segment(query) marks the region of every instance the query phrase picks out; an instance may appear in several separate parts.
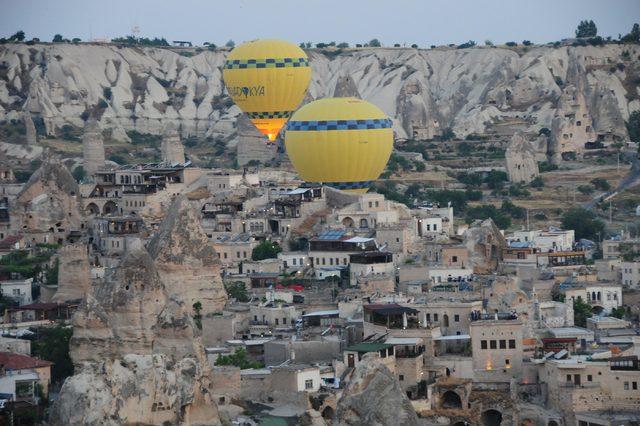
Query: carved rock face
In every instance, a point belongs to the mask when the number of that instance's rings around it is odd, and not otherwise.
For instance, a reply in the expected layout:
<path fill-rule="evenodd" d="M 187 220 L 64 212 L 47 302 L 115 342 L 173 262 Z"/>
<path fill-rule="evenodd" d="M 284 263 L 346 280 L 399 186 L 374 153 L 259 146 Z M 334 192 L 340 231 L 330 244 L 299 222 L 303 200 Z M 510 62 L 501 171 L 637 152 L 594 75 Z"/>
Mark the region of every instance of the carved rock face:
<path fill-rule="evenodd" d="M 76 368 L 75 375 L 67 379 L 52 410 L 51 424 L 161 424 L 165 423 L 216 424 L 220 422 L 216 405 L 211 399 L 211 373 L 197 329 L 192 320 L 192 307 L 166 286 L 147 250 L 139 244 L 132 243 L 121 264 L 107 273 L 103 281 L 93 288 L 74 317 L 74 332 L 70 344 L 71 356 Z M 196 260 L 202 252 L 196 250 L 196 254 L 174 252 L 176 247 L 186 248 L 181 244 L 172 244 L 165 239 L 176 261 Z"/>
<path fill-rule="evenodd" d="M 338 402 L 337 421 L 339 425 L 374 425 L 379 426 L 396 424 L 400 425 L 419 425 L 417 415 L 406 395 L 403 391 L 393 373 L 379 360 L 368 354 L 363 357 L 362 362 L 357 365 L 349 382 L 342 396 Z"/>

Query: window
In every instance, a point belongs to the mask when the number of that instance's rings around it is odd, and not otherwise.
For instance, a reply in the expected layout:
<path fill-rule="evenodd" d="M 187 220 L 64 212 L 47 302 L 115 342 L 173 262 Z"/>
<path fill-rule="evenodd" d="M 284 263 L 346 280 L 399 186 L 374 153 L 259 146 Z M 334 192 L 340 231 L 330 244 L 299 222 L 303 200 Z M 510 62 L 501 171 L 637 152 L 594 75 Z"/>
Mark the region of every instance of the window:
<path fill-rule="evenodd" d="M 404 380 L 404 376 L 403 375 L 399 375 L 399 381 L 403 381 Z"/>
<path fill-rule="evenodd" d="M 375 201 L 375 207 L 379 207 L 379 202 L 377 201 Z"/>
<path fill-rule="evenodd" d="M 297 261 L 298 260 L 294 258 L 293 260 L 292 258 L 292 264 L 295 265 L 296 265 Z"/>
<path fill-rule="evenodd" d="M 481 340 L 481 349 L 487 349 L 487 341 L 485 340 Z"/>
<path fill-rule="evenodd" d="M 329 261 L 330 261 L 330 265 L 333 265 L 333 258 L 330 258 Z"/>
<path fill-rule="evenodd" d="M 637 390 L 638 388 L 638 382 L 634 382 L 636 381 L 632 382 L 632 388 L 633 390 Z"/>
<path fill-rule="evenodd" d="M 224 258 L 227 259 L 227 256 L 228 258 L 226 251 L 224 254 Z"/>
<path fill-rule="evenodd" d="M 569 374 L 567 374 L 566 377 L 566 382 L 571 382 L 572 380 L 572 376 Z"/>
<path fill-rule="evenodd" d="M 452 256 L 452 261 L 453 263 L 457 263 L 458 259 L 458 257 L 456 256 Z"/>
<path fill-rule="evenodd" d="M 279 319 L 277 318 L 275 318 L 275 325 L 279 325 Z"/>
<path fill-rule="evenodd" d="M 434 318 L 434 322 L 437 322 L 438 320 L 438 314 L 436 313 L 434 313 L 433 318 Z"/>
<path fill-rule="evenodd" d="M 592 380 L 593 382 L 592 376 L 593 375 L 587 375 L 587 381 L 591 382 Z"/>
<path fill-rule="evenodd" d="M 367 204 L 369 204 L 369 208 L 372 208 L 373 207 L 373 203 L 371 201 Z"/>
<path fill-rule="evenodd" d="M 454 322 L 459 322 L 460 318 L 461 317 L 457 314 L 455 314 L 454 317 Z"/>
<path fill-rule="evenodd" d="M 497 349 L 497 341 L 495 340 L 490 340 L 490 349 Z"/>
<path fill-rule="evenodd" d="M 432 314 L 428 313 L 426 315 L 426 320 L 427 322 L 431 322 L 431 315 Z"/>
<path fill-rule="evenodd" d="M 502 349 L 506 349 L 506 340 L 500 340 L 499 343 L 499 348 Z"/>
<path fill-rule="evenodd" d="M 308 379 L 306 380 L 305 381 L 305 389 L 313 389 L 313 379 Z"/>
<path fill-rule="evenodd" d="M 629 390 L 629 382 L 624 382 L 623 386 L 624 390 Z"/>
<path fill-rule="evenodd" d="M 287 318 L 285 317 L 283 317 L 282 322 L 283 324 L 287 324 Z"/>
<path fill-rule="evenodd" d="M 515 349 L 516 347 L 516 341 L 514 339 L 510 339 L 509 342 L 509 349 Z"/>
<path fill-rule="evenodd" d="M 240 253 L 241 252 L 237 251 L 237 258 L 240 258 Z"/>
<path fill-rule="evenodd" d="M 505 364 L 506 366 L 510 366 L 510 361 L 509 359 L 505 359 Z"/>

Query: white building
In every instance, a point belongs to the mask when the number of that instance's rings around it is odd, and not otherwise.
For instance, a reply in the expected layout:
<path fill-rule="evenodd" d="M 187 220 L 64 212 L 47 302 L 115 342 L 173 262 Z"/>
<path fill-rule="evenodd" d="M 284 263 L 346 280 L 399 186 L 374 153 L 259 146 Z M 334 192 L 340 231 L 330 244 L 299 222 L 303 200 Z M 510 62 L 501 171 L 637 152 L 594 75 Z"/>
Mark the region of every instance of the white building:
<path fill-rule="evenodd" d="M 283 271 L 289 272 L 290 271 L 295 271 L 303 269 L 308 266 L 310 266 L 310 262 L 307 253 L 300 251 L 294 251 L 290 252 L 282 252 L 278 253 L 278 259 L 280 262 L 281 273 Z"/>
<path fill-rule="evenodd" d="M 428 277 L 433 284 L 448 283 L 446 282 L 456 281 L 469 280 L 473 273 L 473 269 L 460 268 L 440 267 L 436 267 L 432 268 L 428 268 Z"/>
<path fill-rule="evenodd" d="M 571 251 L 575 240 L 575 235 L 574 230 L 563 230 L 551 227 L 546 231 L 542 230 L 528 231 L 516 231 L 506 239 L 510 242 L 514 241 L 519 242 L 533 242 L 534 246 L 542 252 Z"/>
<path fill-rule="evenodd" d="M 33 278 L 27 279 L 0 281 L 0 291 L 4 297 L 17 301 L 20 306 L 32 303 L 32 295 L 31 291 Z"/>

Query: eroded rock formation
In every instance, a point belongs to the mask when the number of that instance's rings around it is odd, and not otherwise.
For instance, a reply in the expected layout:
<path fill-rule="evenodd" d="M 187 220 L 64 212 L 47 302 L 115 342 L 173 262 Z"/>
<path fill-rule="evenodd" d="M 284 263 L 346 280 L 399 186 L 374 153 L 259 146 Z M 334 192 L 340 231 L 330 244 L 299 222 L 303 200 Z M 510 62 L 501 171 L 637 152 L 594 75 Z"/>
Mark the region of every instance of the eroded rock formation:
<path fill-rule="evenodd" d="M 161 148 L 162 157 L 162 161 L 171 164 L 177 163 L 182 164 L 185 162 L 184 148 L 180 139 L 180 136 L 175 126 L 171 123 L 169 123 L 164 132 Z"/>
<path fill-rule="evenodd" d="M 394 375 L 379 359 L 368 354 L 363 357 L 363 361 L 357 365 L 349 382 L 346 387 L 342 396 L 338 402 L 337 411 L 337 424 L 344 425 L 380 426 L 391 425 L 403 425 L 410 426 L 419 424 L 417 415 L 411 403 L 403 391 Z"/>
<path fill-rule="evenodd" d="M 84 299 L 91 286 L 91 282 L 90 269 L 88 260 L 87 247 L 83 244 L 77 243 L 63 246 L 59 251 L 59 261 L 58 288 L 52 300 L 57 302 L 78 301 Z"/>
<path fill-rule="evenodd" d="M 93 289 L 74 317 L 74 332 L 70 345 L 71 357 L 75 366 L 75 374 L 66 380 L 52 409 L 50 423 L 56 425 L 78 424 L 101 425 L 140 424 L 220 424 L 216 403 L 211 400 L 210 366 L 207 362 L 197 329 L 192 320 L 189 307 L 181 300 L 172 296 L 161 279 L 151 257 L 141 244 L 132 244 L 120 265 L 107 273 L 104 280 Z"/>
<path fill-rule="evenodd" d="M 23 115 L 23 119 L 25 127 L 25 133 L 27 145 L 33 146 L 37 144 L 37 135 L 35 126 L 32 118 L 30 112 L 25 112 Z"/>
<path fill-rule="evenodd" d="M 159 230 L 149 244 L 148 249 L 156 265 L 168 293 L 182 300 L 188 308 L 192 308 L 194 303 L 201 302 L 201 314 L 205 316 L 221 311 L 227 300 L 227 295 L 220 276 L 220 266 L 217 254 L 211 245 L 200 223 L 200 216 L 195 209 L 184 196 L 179 196 L 173 202 Z"/>
<path fill-rule="evenodd" d="M 543 127 L 550 128 L 563 91 L 573 85 L 584 99 L 580 104 L 587 107 L 597 137 L 626 135 L 624 123 L 633 109 L 639 107 L 637 85 L 628 84 L 638 78 L 637 67 L 631 66 L 640 53 L 640 46 L 608 44 L 604 46 L 553 47 L 536 45 L 525 52 L 502 48 L 442 49 L 363 48 L 346 50 L 341 54 L 327 55 L 317 50 L 308 51 L 314 74 L 306 101 L 329 96 L 358 95 L 378 106 L 394 120 L 394 130 L 399 138 L 412 138 L 414 130 L 425 128 L 424 138 L 437 129 L 452 129 L 459 138 L 472 133 L 486 133 L 495 124 L 518 119 L 527 132 L 535 132 Z M 0 120 L 19 119 L 23 109 L 39 116 L 50 135 L 66 124 L 82 126 L 82 112 L 101 104 L 101 128 L 117 139 L 128 140 L 124 130 L 136 130 L 142 133 L 161 134 L 167 121 L 179 125 L 183 135 L 203 135 L 224 139 L 230 149 L 236 146 L 236 136 L 243 126 L 234 126 L 241 113 L 225 94 L 221 73 L 227 52 L 205 50 L 187 58 L 171 50 L 148 47 L 129 48 L 112 45 L 66 44 L 29 46 L 9 43 L 0 47 L 0 62 L 6 64 L 6 73 L 0 81 Z M 624 71 L 609 72 L 615 64 L 627 65 Z M 104 87 L 112 88 L 108 99 L 104 94 Z"/>
<path fill-rule="evenodd" d="M 509 181 L 517 183 L 529 183 L 539 175 L 537 160 L 536 158 L 537 154 L 536 148 L 532 143 L 527 140 L 522 132 L 517 132 L 513 137 L 505 152 L 506 165 Z"/>
<path fill-rule="evenodd" d="M 79 192 L 78 185 L 75 180 L 66 168 L 54 158 L 50 158 L 35 171 L 17 196 L 15 207 L 12 212 L 12 219 L 20 222 L 15 226 L 26 233 L 54 235 L 58 238 L 64 239 L 70 231 L 80 230 L 82 219 L 81 209 L 78 197 Z"/>
<path fill-rule="evenodd" d="M 470 226 L 464 234 L 464 240 L 463 244 L 467 247 L 469 254 L 469 261 L 473 268 L 475 274 L 486 274 L 496 270 L 499 262 L 502 258 L 502 250 L 507 247 L 507 243 L 504 237 L 492 219 L 487 219 L 481 222 L 477 221 Z"/>
<path fill-rule="evenodd" d="M 102 132 L 96 120 L 91 118 L 84 127 L 84 133 L 82 138 L 83 148 L 83 164 L 86 175 L 90 178 L 99 170 L 104 168 L 105 164 L 105 150 L 104 148 Z"/>

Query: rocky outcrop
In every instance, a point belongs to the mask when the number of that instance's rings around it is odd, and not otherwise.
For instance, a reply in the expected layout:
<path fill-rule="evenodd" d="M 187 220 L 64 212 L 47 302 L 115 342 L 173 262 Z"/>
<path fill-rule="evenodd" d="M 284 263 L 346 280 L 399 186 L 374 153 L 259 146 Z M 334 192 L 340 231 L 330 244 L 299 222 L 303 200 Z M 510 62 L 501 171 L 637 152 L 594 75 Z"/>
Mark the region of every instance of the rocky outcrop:
<path fill-rule="evenodd" d="M 338 77 L 333 93 L 333 97 L 351 97 L 360 98 L 360 93 L 359 95 L 358 89 L 353 79 L 350 75 L 342 75 Z"/>
<path fill-rule="evenodd" d="M 96 120 L 91 118 L 86 124 L 84 128 L 84 133 L 82 138 L 83 150 L 83 167 L 88 178 L 92 178 L 97 171 L 104 168 L 105 164 L 105 150 L 104 148 L 102 132 Z"/>
<path fill-rule="evenodd" d="M 162 161 L 171 164 L 181 164 L 185 163 L 185 159 L 184 148 L 181 142 L 179 134 L 175 126 L 171 123 L 169 123 L 164 132 L 161 148 Z"/>
<path fill-rule="evenodd" d="M 220 276 L 220 265 L 217 254 L 211 245 L 207 236 L 201 225 L 200 215 L 184 196 L 179 196 L 173 201 L 159 230 L 149 244 L 148 249 L 156 265 L 168 293 L 183 300 L 187 308 L 192 308 L 194 303 L 200 302 L 202 306 L 201 311 L 202 316 L 221 312 L 227 300 L 227 295 Z"/>
<path fill-rule="evenodd" d="M 58 262 L 59 260 L 58 286 L 57 290 L 52 299 L 57 302 L 66 302 L 83 300 L 91 287 L 91 281 L 90 270 L 86 245 L 77 243 L 64 246 L 59 250 Z"/>
<path fill-rule="evenodd" d="M 496 270 L 498 264 L 502 259 L 502 250 L 507 247 L 507 243 L 504 237 L 492 219 L 487 219 L 481 222 L 476 220 L 465 232 L 463 244 L 466 246 L 469 253 L 469 262 L 476 274 L 486 274 Z"/>
<path fill-rule="evenodd" d="M 33 146 L 37 144 L 37 135 L 35 125 L 31 116 L 30 112 L 24 112 L 23 117 L 25 128 L 25 133 L 27 145 Z"/>
<path fill-rule="evenodd" d="M 27 233 L 45 234 L 66 237 L 70 231 L 80 230 L 82 219 L 81 209 L 78 197 L 79 191 L 78 185 L 73 177 L 64 166 L 54 158 L 50 158 L 35 171 L 17 196 L 15 208 L 12 209 L 11 219 L 17 221 L 16 227 Z"/>
<path fill-rule="evenodd" d="M 380 360 L 375 358 L 370 354 L 366 354 L 356 367 L 337 405 L 337 424 L 342 425 L 382 426 L 387 425 L 418 425 L 418 417 L 408 398 L 403 391 L 394 375 Z"/>
<path fill-rule="evenodd" d="M 527 140 L 522 132 L 516 132 L 506 150 L 505 156 L 506 162 L 506 168 L 508 175 L 509 181 L 517 183 L 529 183 L 539 175 L 538 166 L 536 156 L 537 154 L 535 146 Z"/>
<path fill-rule="evenodd" d="M 216 403 L 211 400 L 211 374 L 197 330 L 191 318 L 190 309 L 183 301 L 171 295 L 160 276 L 151 257 L 141 244 L 132 244 L 118 267 L 108 271 L 103 281 L 94 288 L 74 316 L 74 332 L 70 344 L 70 354 L 75 366 L 75 374 L 66 380 L 52 409 L 50 423 L 54 425 L 80 424 L 97 425 L 142 424 L 220 424 Z"/>
<path fill-rule="evenodd" d="M 318 50 L 307 51 L 314 71 L 306 101 L 329 96 L 357 95 L 377 105 L 393 119 L 394 129 L 399 138 L 419 137 L 424 138 L 450 128 L 460 138 L 472 133 L 489 133 L 494 125 L 516 119 L 522 123 L 522 131 L 535 132 L 543 127 L 550 127 L 564 89 L 574 85 L 580 93 L 591 117 L 596 135 L 627 135 L 623 124 L 633 109 L 639 106 L 635 70 L 631 63 L 640 53 L 640 46 L 610 44 L 603 46 L 554 47 L 534 46 L 525 51 L 491 47 L 478 47 L 470 49 L 447 49 L 369 48 L 347 49 L 335 54 L 325 54 Z M 82 114 L 100 104 L 102 128 L 117 138 L 128 139 L 123 130 L 136 130 L 142 133 L 161 134 L 168 121 L 179 126 L 183 136 L 194 134 L 224 139 L 235 150 L 240 111 L 229 99 L 224 89 L 221 73 L 227 51 L 223 50 L 195 52 L 190 58 L 166 48 L 140 47 L 131 48 L 113 45 L 67 44 L 45 45 L 6 44 L 0 47 L 0 62 L 7 66 L 0 81 L 0 120 L 17 119 L 23 110 L 39 116 L 50 135 L 66 124 L 82 126 Z M 616 64 L 627 65 L 624 71 L 610 72 Z M 111 87 L 110 96 L 105 95 L 104 87 Z"/>
<path fill-rule="evenodd" d="M 242 114 L 238 117 L 237 124 L 237 161 L 239 166 L 244 166 L 251 162 L 258 162 L 265 164 L 275 159 L 277 155 L 277 148 L 276 144 L 267 144 L 267 139 L 255 128 L 246 114 Z"/>
<path fill-rule="evenodd" d="M 590 113 L 586 105 L 586 101 L 583 91 L 576 86 L 570 85 L 564 89 L 552 122 L 550 139 L 549 144 L 549 157 L 552 162 L 557 163 L 564 154 L 568 153 L 572 153 L 577 156 L 581 156 L 585 149 L 585 144 L 596 141 L 596 134 L 594 130 Z"/>

